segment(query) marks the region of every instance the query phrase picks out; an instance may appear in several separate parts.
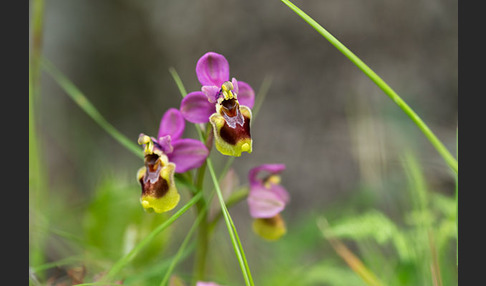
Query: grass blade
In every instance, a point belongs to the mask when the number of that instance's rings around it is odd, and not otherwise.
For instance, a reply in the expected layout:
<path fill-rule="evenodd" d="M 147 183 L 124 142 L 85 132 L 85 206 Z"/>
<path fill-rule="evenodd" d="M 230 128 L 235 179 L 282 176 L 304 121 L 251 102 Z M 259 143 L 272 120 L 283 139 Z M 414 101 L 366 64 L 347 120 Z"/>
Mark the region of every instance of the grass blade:
<path fill-rule="evenodd" d="M 367 285 L 374 286 L 380 286 L 384 285 L 376 276 L 373 272 L 371 272 L 357 256 L 353 253 L 339 240 L 333 237 L 329 228 L 327 220 L 322 217 L 318 219 L 317 224 L 323 235 L 330 243 L 336 252 L 348 265 L 354 272 L 360 276 Z"/>
<path fill-rule="evenodd" d="M 271 85 L 273 78 L 270 76 L 266 76 L 263 81 L 258 92 L 255 97 L 255 103 L 252 110 L 252 121 L 254 122 L 255 118 L 258 114 L 261 107 L 267 95 Z"/>
<path fill-rule="evenodd" d="M 192 235 L 202 220 L 205 216 L 204 214 L 206 213 L 207 209 L 208 208 L 204 208 L 199 214 L 196 220 L 189 231 L 181 244 L 181 246 L 172 260 L 170 265 L 167 270 L 166 269 L 165 275 L 160 284 L 160 286 L 164 286 L 165 285 L 169 282 L 170 276 L 175 266 L 179 261 L 182 254 L 183 254 L 186 247 Z"/>
<path fill-rule="evenodd" d="M 458 265 L 458 234 L 459 236 L 458 229 L 458 198 L 458 176 L 456 173 L 455 180 L 455 191 L 456 209 L 456 252 L 456 265 Z M 456 155 L 458 158 L 458 128 L 456 131 Z"/>
<path fill-rule="evenodd" d="M 175 69 L 176 68 L 171 67 L 170 66 L 169 71 L 175 82 L 183 98 L 184 97 L 187 95 L 187 92 L 178 74 Z"/>
<path fill-rule="evenodd" d="M 456 160 L 442 143 L 422 120 L 393 89 L 360 59 L 319 24 L 309 16 L 288 0 L 280 0 L 285 4 L 325 38 L 327 40 L 337 49 L 342 53 L 364 73 L 398 105 L 410 118 L 419 128 L 429 140 L 451 169 L 457 174 L 458 172 L 458 164 Z"/>
<path fill-rule="evenodd" d="M 42 61 L 42 66 L 77 104 L 82 109 L 99 125 L 116 140 L 125 147 L 139 157 L 143 158 L 143 154 L 140 147 L 132 141 L 128 139 L 110 124 L 97 110 L 80 90 L 54 66 L 51 62 L 44 58 Z"/>
<path fill-rule="evenodd" d="M 122 281 L 128 285 L 141 285 L 142 282 L 155 277 L 160 277 L 160 273 L 166 271 L 170 265 L 170 264 L 175 257 L 175 255 L 170 258 L 163 259 L 159 262 L 144 269 L 144 271 L 129 277 L 127 277 Z M 179 256 L 179 260 L 187 258 L 195 249 L 196 243 L 192 242 L 189 246 L 185 248 L 184 252 Z"/>
<path fill-rule="evenodd" d="M 42 150 L 42 144 L 36 126 L 36 108 L 40 92 L 40 66 L 39 62 L 42 50 L 44 18 L 44 0 L 33 0 L 32 6 L 31 30 L 29 56 L 29 202 L 31 215 L 29 216 L 30 224 L 29 230 L 36 230 L 40 228 L 48 229 L 48 219 L 40 220 L 39 216 L 41 213 L 48 217 L 47 210 L 43 207 L 48 199 L 46 178 L 48 177 L 48 173 L 43 155 L 40 151 Z M 31 235 L 29 246 L 29 265 L 39 265 L 45 262 L 45 257 L 44 250 L 47 238 L 42 231 L 37 231 L 35 235 Z M 44 278 L 44 273 L 38 273 L 38 278 Z"/>
<path fill-rule="evenodd" d="M 246 285 L 254 285 L 249 267 L 240 241 L 237 233 L 236 228 L 226 207 L 222 194 L 211 160 L 208 157 L 207 162 L 208 169 L 210 173 L 222 209 L 222 211 L 232 243 L 234 249 L 242 271 L 245 281 Z"/>
<path fill-rule="evenodd" d="M 32 86 L 35 100 L 37 97 L 39 92 L 40 82 L 40 61 L 42 49 L 43 36 L 44 10 L 44 0 L 33 0 L 32 3 L 32 38 L 30 54 L 30 66 L 33 85 Z"/>

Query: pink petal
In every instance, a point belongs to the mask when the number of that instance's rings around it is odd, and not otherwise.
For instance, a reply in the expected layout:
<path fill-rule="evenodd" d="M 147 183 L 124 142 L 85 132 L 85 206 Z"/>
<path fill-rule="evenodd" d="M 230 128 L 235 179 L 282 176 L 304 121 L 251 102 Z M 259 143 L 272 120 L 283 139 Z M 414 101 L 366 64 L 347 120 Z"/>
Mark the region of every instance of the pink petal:
<path fill-rule="evenodd" d="M 175 173 L 183 173 L 189 170 L 200 167 L 203 163 L 209 154 L 209 151 L 201 141 L 193 139 L 187 138 L 189 139 L 182 139 L 171 142 L 174 149 L 172 153 L 168 154 L 169 161 L 175 163 L 176 167 Z"/>
<path fill-rule="evenodd" d="M 266 189 L 262 187 L 257 189 L 252 188 L 247 199 L 250 215 L 254 218 L 267 218 L 272 217 L 276 215 L 282 211 L 285 207 L 285 203 L 280 196 L 270 190 Z"/>
<path fill-rule="evenodd" d="M 286 205 L 290 200 L 290 196 L 286 189 L 280 185 L 278 185 L 272 184 L 269 190 L 279 196 L 279 197 Z"/>
<path fill-rule="evenodd" d="M 197 77 L 202 86 L 207 85 L 221 86 L 224 82 L 229 80 L 229 64 L 224 56 L 213 52 L 208 52 L 201 57 L 198 61 L 196 67 L 196 71 Z"/>
<path fill-rule="evenodd" d="M 209 102 L 208 99 L 204 93 L 199 91 L 195 92 L 192 92 L 184 97 L 181 103 L 180 110 L 184 118 L 190 122 L 195 123 L 205 123 L 209 121 L 209 117 L 216 111 L 215 105 Z"/>
<path fill-rule="evenodd" d="M 185 126 L 185 122 L 183 117 L 180 111 L 174 108 L 170 108 L 170 109 L 166 111 L 161 120 L 159 129 L 158 138 L 163 137 L 167 135 L 171 136 L 172 140 L 175 140 L 181 137 L 184 131 Z"/>
<path fill-rule="evenodd" d="M 221 87 L 215 86 L 203 86 L 201 89 L 202 91 L 206 96 L 209 102 L 216 104 L 217 101 L 220 93 Z"/>
<path fill-rule="evenodd" d="M 165 135 L 167 136 L 160 137 L 158 141 L 157 141 L 159 144 L 162 150 L 165 154 L 171 153 L 173 151 L 173 147 L 171 144 L 172 139 L 170 135 Z"/>
<path fill-rule="evenodd" d="M 250 109 L 253 108 L 255 99 L 255 93 L 251 86 L 245 82 L 241 81 L 238 81 L 237 84 L 238 87 L 234 89 L 237 89 L 237 98 L 240 105 L 244 105 L 250 108 Z"/>
<path fill-rule="evenodd" d="M 286 168 L 285 164 L 263 164 L 258 166 L 251 169 L 248 176 L 249 178 L 250 184 L 258 184 L 260 180 L 259 181 L 258 177 L 262 172 L 267 172 L 271 174 L 278 174 L 282 172 Z"/>
<path fill-rule="evenodd" d="M 238 82 L 233 76 L 231 83 L 232 81 L 233 89 L 233 93 L 239 94 L 238 93 Z"/>

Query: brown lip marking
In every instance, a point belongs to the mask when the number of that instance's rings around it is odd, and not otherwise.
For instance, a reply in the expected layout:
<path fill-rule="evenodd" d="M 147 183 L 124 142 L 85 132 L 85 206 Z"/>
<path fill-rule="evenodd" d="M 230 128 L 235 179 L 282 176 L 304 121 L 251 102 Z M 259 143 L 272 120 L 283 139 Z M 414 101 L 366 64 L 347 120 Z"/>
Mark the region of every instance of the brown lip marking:
<path fill-rule="evenodd" d="M 223 140 L 229 144 L 234 145 L 236 145 L 237 142 L 242 139 L 251 138 L 250 133 L 250 118 L 243 116 L 244 118 L 244 122 L 243 126 L 236 124 L 235 128 L 232 128 L 225 122 L 223 126 L 220 130 L 220 136 Z"/>
<path fill-rule="evenodd" d="M 145 163 L 147 170 L 144 176 L 139 181 L 142 187 L 142 195 L 147 195 L 159 198 L 163 196 L 168 192 L 169 188 L 169 184 L 165 179 L 160 176 L 160 172 L 162 168 L 162 164 L 159 159 L 159 156 L 155 154 L 145 155 Z"/>
<path fill-rule="evenodd" d="M 140 179 L 140 183 L 142 186 L 142 195 L 146 195 L 151 196 L 158 198 L 162 197 L 167 193 L 169 189 L 169 185 L 167 181 L 161 177 L 159 177 L 159 179 L 154 183 L 149 182 L 151 181 L 144 182 L 143 178 Z"/>
<path fill-rule="evenodd" d="M 237 111 L 239 107 L 239 105 L 236 100 L 236 99 L 232 98 L 234 99 L 223 100 L 221 104 L 222 108 L 221 110 L 229 117 L 233 117 L 237 115 Z"/>
<path fill-rule="evenodd" d="M 145 155 L 145 164 L 149 172 L 155 172 L 160 164 L 160 161 L 158 161 L 159 157 L 159 156 L 155 154 Z"/>
<path fill-rule="evenodd" d="M 275 226 L 283 222 L 283 221 L 280 214 L 278 214 L 273 217 L 267 218 L 261 218 L 261 219 L 264 223 L 268 225 Z"/>

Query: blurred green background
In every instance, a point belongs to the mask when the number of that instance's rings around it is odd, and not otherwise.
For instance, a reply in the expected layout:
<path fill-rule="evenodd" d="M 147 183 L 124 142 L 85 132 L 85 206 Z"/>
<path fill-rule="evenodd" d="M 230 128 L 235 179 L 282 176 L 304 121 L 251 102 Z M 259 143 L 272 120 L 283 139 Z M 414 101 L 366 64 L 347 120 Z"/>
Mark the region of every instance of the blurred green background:
<path fill-rule="evenodd" d="M 181 96 L 169 72 L 169 67 L 175 67 L 188 92 L 201 89 L 195 74 L 195 62 L 207 51 L 219 52 L 229 60 L 231 75 L 250 84 L 258 94 L 266 82 L 270 84 L 258 116 L 252 125 L 253 152 L 236 159 L 233 166 L 241 185 L 247 184 L 247 170 L 262 163 L 284 163 L 287 167 L 282 176 L 282 182 L 292 197 L 283 214 L 289 233 L 277 242 L 268 243 L 253 234 L 246 201 L 241 202 L 230 209 L 242 241 L 256 285 L 366 285 L 335 251 L 318 226 L 325 216 L 333 233 L 386 285 L 457 285 L 454 176 L 437 152 L 414 124 L 379 88 L 345 57 L 280 1 L 186 1 L 152 1 L 119 0 L 115 1 L 45 0 L 42 53 L 79 88 L 107 120 L 135 143 L 140 133 L 156 134 L 161 117 L 169 107 L 179 108 Z M 47 189 L 39 206 L 31 209 L 30 232 L 33 238 L 38 232 L 48 237 L 43 252 L 45 263 L 68 259 L 66 264 L 45 265 L 48 277 L 58 270 L 53 266 L 86 265 L 88 283 L 95 273 L 104 272 L 132 246 L 168 217 L 144 213 L 139 203 L 140 188 L 134 177 L 144 162 L 121 146 L 80 109 L 48 74 L 43 73 L 37 107 L 37 132 L 45 167 Z M 385 1 L 331 0 L 294 2 L 343 43 L 388 83 L 418 114 L 452 153 L 456 154 L 458 66 L 457 0 Z M 159 285 L 161 270 L 178 248 L 194 219 L 191 210 L 165 232 L 131 263 L 125 273 L 125 285 Z M 244 285 L 224 223 L 220 223 L 210 249 L 209 278 L 226 285 Z M 188 282 L 192 271 L 192 257 L 190 253 L 173 272 Z M 212 154 L 217 170 L 221 170 L 226 158 L 219 154 Z M 195 130 L 188 122 L 184 136 L 196 138 Z M 182 204 L 189 199 L 188 191 L 181 189 Z M 435 275 L 433 265 L 438 265 L 440 276 Z M 208 177 L 206 189 L 213 190 Z"/>

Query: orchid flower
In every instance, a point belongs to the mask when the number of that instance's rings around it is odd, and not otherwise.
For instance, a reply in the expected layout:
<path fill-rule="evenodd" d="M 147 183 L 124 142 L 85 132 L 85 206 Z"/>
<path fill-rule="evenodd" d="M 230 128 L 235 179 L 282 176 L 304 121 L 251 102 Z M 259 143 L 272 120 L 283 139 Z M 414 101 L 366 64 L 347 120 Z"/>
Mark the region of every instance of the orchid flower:
<path fill-rule="evenodd" d="M 208 156 L 209 152 L 203 143 L 194 139 L 183 139 L 181 138 L 185 128 L 185 121 L 179 110 L 171 108 L 162 117 L 157 138 L 147 136 L 143 133 L 139 135 L 138 144 L 143 145 L 144 153 L 144 167 L 140 168 L 137 174 L 137 179 L 140 183 L 142 188 L 141 204 L 146 210 L 160 213 L 168 211 L 172 209 L 178 204 L 180 197 L 174 182 L 174 173 L 183 173 L 189 170 L 200 167 Z"/>
<path fill-rule="evenodd" d="M 230 79 L 229 66 L 228 62 L 224 56 L 213 52 L 208 52 L 199 59 L 196 66 L 196 71 L 197 77 L 202 86 L 201 91 L 191 92 L 182 100 L 180 110 L 185 119 L 193 123 L 204 123 L 209 122 L 212 124 L 215 141 L 215 145 L 218 151 L 225 155 L 240 157 L 242 152 L 252 153 L 252 141 L 250 133 L 250 123 L 252 116 L 251 108 L 253 107 L 255 94 L 250 85 L 242 81 L 238 81 L 234 78 Z"/>
<path fill-rule="evenodd" d="M 276 240 L 286 233 L 285 223 L 280 214 L 284 209 L 290 198 L 288 193 L 285 188 L 280 185 L 280 174 L 285 168 L 285 164 L 264 164 L 251 169 L 249 173 L 250 191 L 247 199 L 250 215 L 255 219 L 253 223 L 253 230 L 262 237 L 268 240 Z M 263 177 L 260 176 L 266 173 L 267 175 Z"/>

